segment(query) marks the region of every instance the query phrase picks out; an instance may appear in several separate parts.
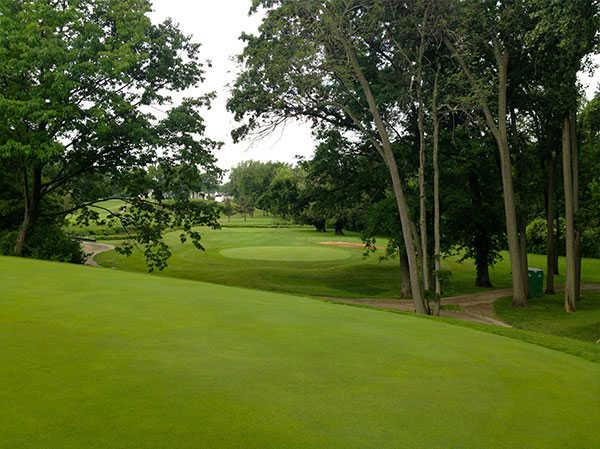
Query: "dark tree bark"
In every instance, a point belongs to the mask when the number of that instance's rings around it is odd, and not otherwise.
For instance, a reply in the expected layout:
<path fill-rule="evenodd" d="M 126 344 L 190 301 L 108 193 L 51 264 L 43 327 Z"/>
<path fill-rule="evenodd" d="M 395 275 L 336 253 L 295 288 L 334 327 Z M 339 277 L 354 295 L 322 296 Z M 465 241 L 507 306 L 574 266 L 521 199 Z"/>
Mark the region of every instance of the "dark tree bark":
<path fill-rule="evenodd" d="M 526 227 L 526 221 L 522 218 L 524 214 L 521 214 L 521 218 L 519 221 L 519 237 L 520 253 L 522 261 L 521 263 L 522 273 L 522 278 L 524 283 L 523 288 L 527 297 L 529 294 L 528 287 L 528 254 L 527 250 Z"/>
<path fill-rule="evenodd" d="M 546 294 L 555 294 L 554 276 L 557 270 L 557 243 L 555 225 L 555 200 L 556 178 L 556 155 L 555 151 L 551 150 L 547 162 L 547 179 L 545 196 L 545 200 L 547 227 L 547 265 L 546 288 Z"/>
<path fill-rule="evenodd" d="M 557 212 L 555 222 L 555 244 L 556 248 L 555 253 L 555 269 L 554 273 L 556 276 L 560 275 L 559 264 L 559 257 L 558 244 L 560 241 L 561 230 L 560 227 L 560 216 Z"/>
<path fill-rule="evenodd" d="M 321 232 L 323 233 L 327 232 L 327 230 L 326 221 L 323 219 L 317 219 L 314 224 L 315 227 L 317 232 Z"/>
<path fill-rule="evenodd" d="M 31 187 L 29 184 L 29 177 L 27 173 L 27 169 L 24 169 L 23 175 L 24 189 L 24 211 L 23 220 L 19 229 L 16 240 L 14 250 L 15 255 L 19 257 L 23 256 L 26 242 L 30 231 L 37 221 L 40 203 L 42 195 L 42 168 L 37 164 L 32 170 L 31 183 Z"/>
<path fill-rule="evenodd" d="M 343 232 L 344 226 L 344 225 L 343 221 L 339 220 L 337 220 L 334 225 L 335 235 L 342 236 L 344 235 L 344 230 Z"/>
<path fill-rule="evenodd" d="M 476 287 L 491 288 L 493 287 L 493 285 L 490 278 L 489 271 L 489 265 L 486 259 L 481 261 L 481 262 L 476 264 Z"/>
<path fill-rule="evenodd" d="M 573 209 L 575 221 L 575 235 L 574 244 L 575 266 L 575 297 L 577 301 L 581 296 L 581 240 L 581 225 L 577 217 L 579 208 L 579 165 L 576 112 L 571 112 L 569 117 L 570 127 L 570 140 L 572 164 L 573 182 Z"/>
<path fill-rule="evenodd" d="M 412 296 L 408 259 L 403 249 L 400 249 L 400 258 L 399 256 L 401 279 L 401 298 L 411 298 Z"/>
<path fill-rule="evenodd" d="M 490 259 L 488 240 L 486 235 L 478 235 L 475 240 L 476 247 L 475 250 L 476 280 L 475 285 L 478 287 L 490 288 L 493 286 L 490 279 L 489 270 L 489 257 Z"/>
<path fill-rule="evenodd" d="M 435 290 L 436 300 L 440 300 L 442 294 L 440 278 L 441 264 L 441 223 L 440 190 L 440 177 L 439 154 L 439 138 L 440 130 L 438 114 L 438 105 L 437 101 L 438 93 L 438 89 L 439 67 L 435 76 L 431 111 L 433 126 L 433 158 L 434 184 L 433 188 L 434 198 L 434 268 Z"/>
<path fill-rule="evenodd" d="M 489 274 L 490 246 L 490 242 L 489 235 L 484 231 L 484 227 L 479 227 L 479 232 L 473 237 L 473 249 L 476 268 L 476 276 L 475 285 L 479 287 L 491 288 L 492 285 Z M 483 200 L 481 194 L 481 189 L 476 172 L 470 172 L 468 178 L 469 185 L 473 196 L 473 201 L 475 208 L 479 210 L 483 209 Z"/>

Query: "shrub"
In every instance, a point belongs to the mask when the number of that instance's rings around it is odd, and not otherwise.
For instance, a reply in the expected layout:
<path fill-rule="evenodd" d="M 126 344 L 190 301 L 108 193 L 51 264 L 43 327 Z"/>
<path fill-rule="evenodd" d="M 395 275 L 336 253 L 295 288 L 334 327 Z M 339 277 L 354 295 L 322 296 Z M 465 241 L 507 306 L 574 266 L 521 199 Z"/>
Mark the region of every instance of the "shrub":
<path fill-rule="evenodd" d="M 59 225 L 55 224 L 40 223 L 31 232 L 27 240 L 24 250 L 24 256 L 39 259 L 70 263 L 83 264 L 85 259 L 85 256 L 79 242 L 74 241 L 66 235 Z M 9 255 L 14 254 L 14 247 L 17 235 L 17 231 L 5 231 L 0 236 L 0 252 L 5 255 Z"/>
<path fill-rule="evenodd" d="M 527 246 L 528 252 L 539 254 L 546 254 L 547 250 L 547 224 L 545 219 L 541 218 L 537 218 L 530 223 L 526 228 Z M 600 258 L 600 228 L 589 228 L 584 230 L 581 239 L 581 249 L 583 257 L 594 258 Z M 565 224 L 563 219 L 560 219 L 560 232 L 558 244 L 558 252 L 560 256 L 565 256 L 565 242 L 564 238 L 565 232 Z"/>
<path fill-rule="evenodd" d="M 546 220 L 542 218 L 538 218 L 529 223 L 526 229 L 527 247 L 529 253 L 545 254 L 547 250 L 547 242 L 548 228 Z"/>

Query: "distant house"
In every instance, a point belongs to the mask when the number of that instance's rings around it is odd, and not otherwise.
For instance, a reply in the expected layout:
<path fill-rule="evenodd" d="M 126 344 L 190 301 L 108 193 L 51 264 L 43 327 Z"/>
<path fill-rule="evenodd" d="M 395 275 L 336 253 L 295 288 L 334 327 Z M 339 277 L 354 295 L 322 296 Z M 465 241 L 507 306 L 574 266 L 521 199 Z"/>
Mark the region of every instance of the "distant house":
<path fill-rule="evenodd" d="M 211 193 L 203 192 L 195 192 L 190 194 L 190 198 L 193 200 L 206 200 L 215 201 L 221 203 L 227 200 L 231 200 L 233 198 L 229 195 L 220 193 L 209 192 Z"/>

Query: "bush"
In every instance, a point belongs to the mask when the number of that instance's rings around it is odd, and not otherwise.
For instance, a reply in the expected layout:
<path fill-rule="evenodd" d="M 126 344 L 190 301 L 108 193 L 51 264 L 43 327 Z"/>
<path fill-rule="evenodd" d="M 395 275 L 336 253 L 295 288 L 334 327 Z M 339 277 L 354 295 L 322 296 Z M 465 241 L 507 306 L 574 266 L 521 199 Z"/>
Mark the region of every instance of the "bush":
<path fill-rule="evenodd" d="M 584 230 L 581 241 L 581 249 L 583 257 L 600 258 L 600 228 L 593 228 Z"/>
<path fill-rule="evenodd" d="M 528 252 L 538 254 L 546 254 L 547 248 L 547 240 L 548 230 L 547 221 L 542 218 L 538 218 L 529 223 L 526 229 L 527 247 Z"/>
<path fill-rule="evenodd" d="M 545 219 L 541 218 L 537 218 L 530 223 L 526 228 L 527 246 L 528 252 L 538 254 L 546 254 L 547 250 L 547 224 Z M 583 231 L 581 242 L 582 257 L 595 258 L 600 258 L 600 228 L 589 228 Z M 563 219 L 560 219 L 560 233 L 557 245 L 559 255 L 565 256 L 565 242 L 564 238 L 565 232 L 565 224 Z"/>
<path fill-rule="evenodd" d="M 66 235 L 59 225 L 41 223 L 31 231 L 26 243 L 24 250 L 24 256 L 39 259 L 70 263 L 83 264 L 85 260 L 85 256 L 79 242 L 74 241 Z M 10 255 L 14 254 L 14 247 L 17 235 L 17 231 L 6 231 L 0 235 L 0 252 L 5 255 Z"/>

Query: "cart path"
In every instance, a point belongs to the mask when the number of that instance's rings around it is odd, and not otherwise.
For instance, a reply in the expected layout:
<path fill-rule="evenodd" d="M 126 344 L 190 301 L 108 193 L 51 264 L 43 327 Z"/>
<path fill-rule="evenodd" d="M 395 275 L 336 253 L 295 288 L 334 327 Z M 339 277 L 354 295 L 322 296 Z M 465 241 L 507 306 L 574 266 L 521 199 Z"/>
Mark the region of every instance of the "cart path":
<path fill-rule="evenodd" d="M 440 316 L 479 323 L 495 325 L 501 327 L 512 327 L 511 325 L 500 320 L 495 313 L 494 306 L 494 302 L 501 298 L 512 295 L 512 288 L 506 289 L 497 289 L 464 295 L 442 298 L 442 305 L 448 306 L 449 305 L 457 306 L 460 310 L 440 310 Z M 326 297 L 328 301 L 341 304 L 359 305 L 386 310 L 393 310 L 407 312 L 415 312 L 414 304 L 412 300 L 400 299 L 383 299 L 363 298 L 359 299 L 332 297 Z M 583 284 L 582 289 L 589 292 L 600 291 L 600 284 Z"/>
<path fill-rule="evenodd" d="M 92 242 L 81 242 L 83 250 L 86 255 L 85 261 L 85 265 L 90 266 L 97 267 L 101 266 L 95 261 L 95 257 L 100 254 L 106 252 L 111 251 L 115 249 L 114 245 Z"/>

